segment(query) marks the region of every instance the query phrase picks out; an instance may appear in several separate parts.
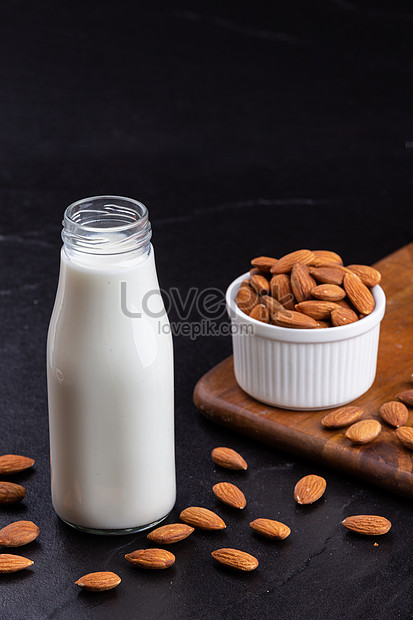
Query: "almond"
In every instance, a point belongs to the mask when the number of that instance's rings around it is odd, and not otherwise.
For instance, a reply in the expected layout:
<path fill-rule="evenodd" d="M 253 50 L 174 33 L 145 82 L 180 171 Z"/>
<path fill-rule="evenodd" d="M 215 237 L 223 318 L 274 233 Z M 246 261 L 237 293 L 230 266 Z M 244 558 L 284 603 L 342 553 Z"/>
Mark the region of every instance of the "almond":
<path fill-rule="evenodd" d="M 359 320 L 357 315 L 354 311 L 349 308 L 340 307 L 332 310 L 331 315 L 331 321 L 333 326 L 340 326 L 350 324 L 355 322 Z"/>
<path fill-rule="evenodd" d="M 194 528 L 186 524 L 178 523 L 170 524 L 159 527 L 153 530 L 147 535 L 147 539 L 154 543 L 166 545 L 167 544 L 172 544 L 180 541 L 188 537 L 194 530 Z"/>
<path fill-rule="evenodd" d="M 20 485 L 14 483 L 6 482 L 0 482 L 0 504 L 11 504 L 19 502 L 25 497 L 26 492 L 24 487 Z"/>
<path fill-rule="evenodd" d="M 232 449 L 225 447 L 217 447 L 212 450 L 211 455 L 212 459 L 214 463 L 222 467 L 233 470 L 246 470 L 248 466 L 245 460 L 239 453 Z"/>
<path fill-rule="evenodd" d="M 317 299 L 328 301 L 339 301 L 343 299 L 346 295 L 345 291 L 339 286 L 334 284 L 321 284 L 314 287 L 311 291 L 311 295 Z"/>
<path fill-rule="evenodd" d="M 339 428 L 347 426 L 354 423 L 359 420 L 363 413 L 363 409 L 359 407 L 353 406 L 345 406 L 337 409 L 324 416 L 321 421 L 321 425 L 326 428 Z"/>
<path fill-rule="evenodd" d="M 299 250 L 287 254 L 280 258 L 271 268 L 271 273 L 275 274 L 284 273 L 289 273 L 296 262 L 300 262 L 306 264 L 310 264 L 314 259 L 314 255 L 311 251 L 307 249 Z"/>
<path fill-rule="evenodd" d="M 186 523 L 196 528 L 207 530 L 220 530 L 225 528 L 226 526 L 225 522 L 214 512 L 205 508 L 199 507 L 189 507 L 182 511 L 179 518 Z"/>
<path fill-rule="evenodd" d="M 294 309 L 294 304 L 295 302 L 291 287 L 291 284 L 289 276 L 285 274 L 276 274 L 270 281 L 270 286 L 271 294 L 285 309 L 292 310 Z"/>
<path fill-rule="evenodd" d="M 298 303 L 295 307 L 297 311 L 306 315 L 316 320 L 321 320 L 330 319 L 331 311 L 337 308 L 337 304 L 334 302 L 318 300 L 309 300 Z"/>
<path fill-rule="evenodd" d="M 291 328 L 308 329 L 318 328 L 318 323 L 314 319 L 307 315 L 300 312 L 285 310 L 286 311 L 281 311 L 275 314 L 271 317 L 274 324 L 283 327 Z"/>
<path fill-rule="evenodd" d="M 249 269 L 251 270 L 249 272 L 250 276 L 257 275 L 263 276 L 267 278 L 267 275 L 269 278 L 271 274 L 269 274 L 266 272 L 254 267 L 255 268 Z"/>
<path fill-rule="evenodd" d="M 339 300 L 336 302 L 337 306 L 347 309 L 353 310 L 354 312 L 354 308 L 350 303 L 348 299 L 349 298 L 345 298 L 341 300 Z"/>
<path fill-rule="evenodd" d="M 385 421 L 392 426 L 397 427 L 404 426 L 408 419 L 408 410 L 406 406 L 401 402 L 397 401 L 392 401 L 385 403 L 380 407 L 379 412 L 384 421 Z"/>
<path fill-rule="evenodd" d="M 413 407 L 413 389 L 411 389 L 398 393 L 396 396 L 397 399 L 405 404 L 405 405 Z"/>
<path fill-rule="evenodd" d="M 336 253 L 332 251 L 326 250 L 313 250 L 314 259 L 311 263 L 311 265 L 316 267 L 320 265 L 335 264 L 343 264 L 342 258 Z"/>
<path fill-rule="evenodd" d="M 318 281 L 322 283 L 340 285 L 342 284 L 345 272 L 344 270 L 337 265 L 333 266 L 319 267 L 310 267 L 310 274 Z"/>
<path fill-rule="evenodd" d="M 40 530 L 37 525 L 30 521 L 25 521 L 17 521 L 4 527 L 0 531 L 0 545 L 7 547 L 17 547 L 22 546 L 31 542 L 37 538 L 40 532 Z"/>
<path fill-rule="evenodd" d="M 246 278 L 241 282 L 240 287 L 247 287 L 252 288 L 251 285 L 250 279 L 248 278 Z"/>
<path fill-rule="evenodd" d="M 33 465 L 35 461 L 28 457 L 18 455 L 10 454 L 0 456 L 0 475 L 6 475 L 18 473 L 23 471 L 29 468 Z"/>
<path fill-rule="evenodd" d="M 346 273 L 343 280 L 343 285 L 348 297 L 357 310 L 364 315 L 368 315 L 374 310 L 375 304 L 373 296 L 369 289 L 364 285 L 358 276 L 354 273 Z"/>
<path fill-rule="evenodd" d="M 263 518 L 258 518 L 251 522 L 250 523 L 250 527 L 256 532 L 267 538 L 275 540 L 282 540 L 286 538 L 290 535 L 291 530 L 288 526 L 282 523 L 275 520 Z"/>
<path fill-rule="evenodd" d="M 381 431 L 381 424 L 377 420 L 371 419 L 358 421 L 348 428 L 345 435 L 350 440 L 356 444 L 365 444 L 377 438 Z"/>
<path fill-rule="evenodd" d="M 270 323 L 270 317 L 269 312 L 265 304 L 257 304 L 259 305 L 255 306 L 249 314 L 250 318 L 266 323 Z M 264 297 L 268 297 L 267 295 Z"/>
<path fill-rule="evenodd" d="M 310 274 L 308 266 L 298 262 L 293 265 L 290 278 L 292 291 L 298 303 L 304 301 L 310 298 L 312 289 L 316 286 L 316 282 Z"/>
<path fill-rule="evenodd" d="M 317 320 L 317 327 L 318 329 L 322 329 L 332 327 L 332 323 L 328 322 L 330 321 L 321 320 Z"/>
<path fill-rule="evenodd" d="M 214 485 L 213 487 L 213 491 L 217 498 L 224 503 L 231 506 L 235 508 L 242 509 L 246 506 L 246 499 L 244 495 L 240 489 L 236 486 L 230 483 L 226 482 L 222 482 Z"/>
<path fill-rule="evenodd" d="M 272 266 L 278 262 L 278 259 L 264 256 L 259 256 L 261 257 L 254 258 L 251 262 L 252 266 L 259 269 L 260 270 L 265 272 L 269 272 L 270 271 Z"/>
<path fill-rule="evenodd" d="M 228 548 L 224 548 L 213 551 L 211 554 L 214 559 L 220 563 L 237 570 L 249 572 L 257 568 L 259 562 L 255 557 L 245 552 L 236 549 Z"/>
<path fill-rule="evenodd" d="M 346 267 L 354 272 L 367 287 L 372 287 L 380 283 L 381 279 L 381 275 L 379 271 L 372 267 L 365 265 L 353 264 Z"/>
<path fill-rule="evenodd" d="M 374 515 L 355 515 L 345 518 L 341 523 L 348 529 L 359 534 L 376 536 L 385 534 L 391 529 L 391 522 L 387 519 L 383 517 Z"/>
<path fill-rule="evenodd" d="M 151 548 L 147 549 L 140 549 L 132 552 L 125 555 L 125 559 L 135 566 L 137 566 L 141 568 L 153 570 L 166 569 L 173 565 L 175 561 L 175 556 L 170 552 L 166 550 L 158 548 Z"/>
<path fill-rule="evenodd" d="M 268 310 L 270 315 L 284 309 L 284 307 L 275 299 L 269 295 L 263 295 L 262 298 L 262 302 L 266 307 Z"/>
<path fill-rule="evenodd" d="M 311 504 L 321 498 L 326 489 L 326 481 L 323 477 L 316 475 L 307 475 L 299 480 L 295 486 L 294 493 L 294 498 L 298 504 Z"/>
<path fill-rule="evenodd" d="M 264 294 L 268 294 L 270 290 L 270 284 L 268 280 L 264 276 L 260 275 L 251 275 L 250 279 L 251 283 L 251 285 L 253 288 L 259 295 Z"/>
<path fill-rule="evenodd" d="M 97 592 L 98 591 L 104 591 L 112 589 L 116 587 L 121 582 L 121 578 L 116 574 L 107 570 L 102 572 L 95 572 L 87 574 L 77 580 L 75 584 L 85 590 Z"/>
<path fill-rule="evenodd" d="M 236 299 L 236 303 L 240 310 L 248 314 L 249 314 L 254 307 L 260 302 L 259 296 L 252 287 L 241 286 L 237 293 Z"/>
<path fill-rule="evenodd" d="M 400 442 L 408 449 L 413 450 L 413 427 L 402 426 L 395 429 L 396 435 Z"/>
<path fill-rule="evenodd" d="M 29 567 L 35 563 L 31 560 L 21 556 L 10 554 L 0 554 L 0 573 L 10 573 L 19 571 Z"/>

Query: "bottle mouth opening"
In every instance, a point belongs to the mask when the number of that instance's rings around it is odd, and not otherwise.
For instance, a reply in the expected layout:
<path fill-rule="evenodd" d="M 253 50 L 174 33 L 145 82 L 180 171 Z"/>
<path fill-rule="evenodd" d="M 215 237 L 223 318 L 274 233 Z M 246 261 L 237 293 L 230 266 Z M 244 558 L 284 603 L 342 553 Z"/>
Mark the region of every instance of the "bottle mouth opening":
<path fill-rule="evenodd" d="M 107 195 L 108 196 L 96 196 L 79 200 L 68 206 L 64 212 L 62 238 L 66 247 L 89 253 L 102 254 L 114 254 L 136 250 L 147 247 L 151 238 L 151 226 L 149 221 L 147 208 L 140 202 L 127 197 Z"/>

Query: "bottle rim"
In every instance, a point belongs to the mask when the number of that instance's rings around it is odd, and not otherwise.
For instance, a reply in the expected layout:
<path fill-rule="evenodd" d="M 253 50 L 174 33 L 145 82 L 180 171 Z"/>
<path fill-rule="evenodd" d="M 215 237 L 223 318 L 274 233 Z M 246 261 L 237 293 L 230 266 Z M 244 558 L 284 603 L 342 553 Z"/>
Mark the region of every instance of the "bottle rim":
<path fill-rule="evenodd" d="M 145 249 L 149 244 L 151 237 L 151 227 L 148 217 L 148 211 L 144 204 L 134 199 L 122 196 L 112 195 L 100 195 L 78 200 L 69 205 L 64 212 L 62 238 L 64 243 L 67 248 L 89 253 L 102 254 L 115 254 Z"/>

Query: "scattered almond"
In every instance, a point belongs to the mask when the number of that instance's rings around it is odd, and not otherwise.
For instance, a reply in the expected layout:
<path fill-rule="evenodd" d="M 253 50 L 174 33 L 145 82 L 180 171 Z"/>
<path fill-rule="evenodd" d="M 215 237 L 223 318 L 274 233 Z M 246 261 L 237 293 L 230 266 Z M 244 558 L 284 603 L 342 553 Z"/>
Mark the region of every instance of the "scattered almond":
<path fill-rule="evenodd" d="M 135 566 L 146 569 L 155 570 L 159 570 L 166 569 L 173 565 L 175 561 L 175 556 L 170 552 L 166 550 L 158 548 L 150 548 L 148 549 L 140 549 L 125 555 L 125 559 Z"/>
<path fill-rule="evenodd" d="M 172 544 L 180 541 L 188 537 L 194 530 L 194 528 L 186 524 L 180 523 L 173 523 L 175 524 L 170 524 L 159 527 L 153 530 L 147 535 L 147 539 L 154 543 L 166 545 L 167 544 Z"/>
<path fill-rule="evenodd" d="M 116 587 L 121 582 L 121 578 L 116 574 L 107 570 L 102 572 L 95 572 L 87 574 L 77 580 L 75 584 L 85 590 L 97 592 L 98 591 L 104 591 L 112 589 Z"/>
<path fill-rule="evenodd" d="M 355 515 L 346 518 L 341 523 L 348 529 L 359 534 L 376 536 L 385 534 L 391 529 L 391 522 L 387 519 L 383 517 L 374 515 Z"/>
<path fill-rule="evenodd" d="M 370 442 L 377 438 L 381 431 L 381 424 L 377 420 L 369 419 L 357 422 L 348 428 L 345 435 L 350 440 L 356 444 L 365 444 Z"/>
<path fill-rule="evenodd" d="M 299 480 L 295 486 L 294 493 L 294 498 L 298 504 L 302 504 L 304 505 L 313 503 L 322 497 L 326 489 L 326 481 L 323 477 L 316 475 L 307 475 Z"/>
<path fill-rule="evenodd" d="M 17 547 L 22 546 L 31 542 L 37 538 L 41 530 L 31 521 L 25 521 L 23 520 L 14 522 L 4 527 L 0 531 L 0 545 L 7 547 Z"/>
<path fill-rule="evenodd" d="M 275 540 L 282 540 L 286 538 L 290 535 L 291 530 L 288 526 L 282 523 L 275 520 L 263 518 L 258 518 L 251 522 L 250 523 L 250 527 L 256 532 L 267 538 Z"/>
<path fill-rule="evenodd" d="M 374 299 L 372 294 L 365 284 L 363 284 L 359 277 L 354 273 L 346 273 L 343 280 L 344 289 L 351 302 L 359 312 L 364 315 L 368 315 L 374 310 L 375 304 Z"/>
<path fill-rule="evenodd" d="M 26 492 L 24 487 L 20 485 L 14 483 L 8 482 L 0 482 L 0 504 L 11 504 L 19 502 L 25 497 Z"/>
<path fill-rule="evenodd" d="M 255 557 L 245 552 L 236 549 L 228 548 L 224 548 L 213 551 L 211 554 L 214 559 L 220 563 L 237 570 L 249 572 L 257 568 L 259 562 Z"/>
<path fill-rule="evenodd" d="M 359 407 L 353 406 L 344 406 L 332 411 L 321 419 L 321 425 L 326 428 L 339 428 L 348 426 L 354 423 L 359 420 L 363 413 L 363 409 Z"/>
<path fill-rule="evenodd" d="M 345 291 L 340 286 L 333 284 L 321 284 L 316 286 L 310 291 L 311 295 L 317 299 L 328 301 L 339 301 L 343 299 L 346 295 Z"/>
<path fill-rule="evenodd" d="M 217 498 L 224 503 L 231 506 L 235 508 L 242 509 L 246 506 L 246 500 L 245 496 L 241 490 L 236 486 L 230 483 L 226 482 L 222 482 L 214 485 L 213 487 L 213 491 Z"/>
<path fill-rule="evenodd" d="M 392 426 L 397 427 L 404 426 L 408 419 L 408 410 L 406 406 L 401 402 L 397 401 L 392 401 L 385 403 L 380 407 L 379 412 L 384 421 L 385 421 Z"/>
<path fill-rule="evenodd" d="M 402 426 L 395 429 L 396 435 L 400 442 L 408 449 L 413 450 L 413 427 Z"/>
<path fill-rule="evenodd" d="M 248 466 L 245 460 L 239 453 L 232 449 L 224 447 L 217 447 L 212 450 L 211 455 L 212 459 L 216 464 L 228 469 L 235 470 L 246 470 Z"/>
<path fill-rule="evenodd" d="M 0 475 L 6 475 L 18 473 L 23 471 L 29 468 L 33 465 L 35 461 L 31 458 L 19 455 L 9 454 L 0 456 Z"/>
<path fill-rule="evenodd" d="M 399 393 L 396 396 L 397 399 L 402 402 L 406 405 L 412 407 L 413 407 L 413 389 L 409 389 Z"/>
<path fill-rule="evenodd" d="M 10 573 L 19 571 L 29 567 L 35 563 L 31 560 L 21 556 L 10 554 L 0 554 L 0 573 Z"/>
<path fill-rule="evenodd" d="M 202 507 L 188 507 L 181 512 L 180 519 L 193 527 L 206 530 L 219 530 L 224 529 L 226 525 L 222 518 L 212 511 Z"/>

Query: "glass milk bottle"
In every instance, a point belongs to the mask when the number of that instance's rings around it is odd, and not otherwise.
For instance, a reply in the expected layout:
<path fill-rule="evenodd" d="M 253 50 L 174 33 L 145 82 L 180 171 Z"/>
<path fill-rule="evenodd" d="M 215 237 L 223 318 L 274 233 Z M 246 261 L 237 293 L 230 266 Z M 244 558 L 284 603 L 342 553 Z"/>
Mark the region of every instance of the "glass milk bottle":
<path fill-rule="evenodd" d="M 64 214 L 60 274 L 57 293 L 48 333 L 47 360 L 52 499 L 55 512 L 68 524 L 85 531 L 104 534 L 130 533 L 143 530 L 159 522 L 167 516 L 175 502 L 173 350 L 168 320 L 159 290 L 147 210 L 141 202 L 118 196 L 99 196 L 78 201 L 67 208 Z"/>

